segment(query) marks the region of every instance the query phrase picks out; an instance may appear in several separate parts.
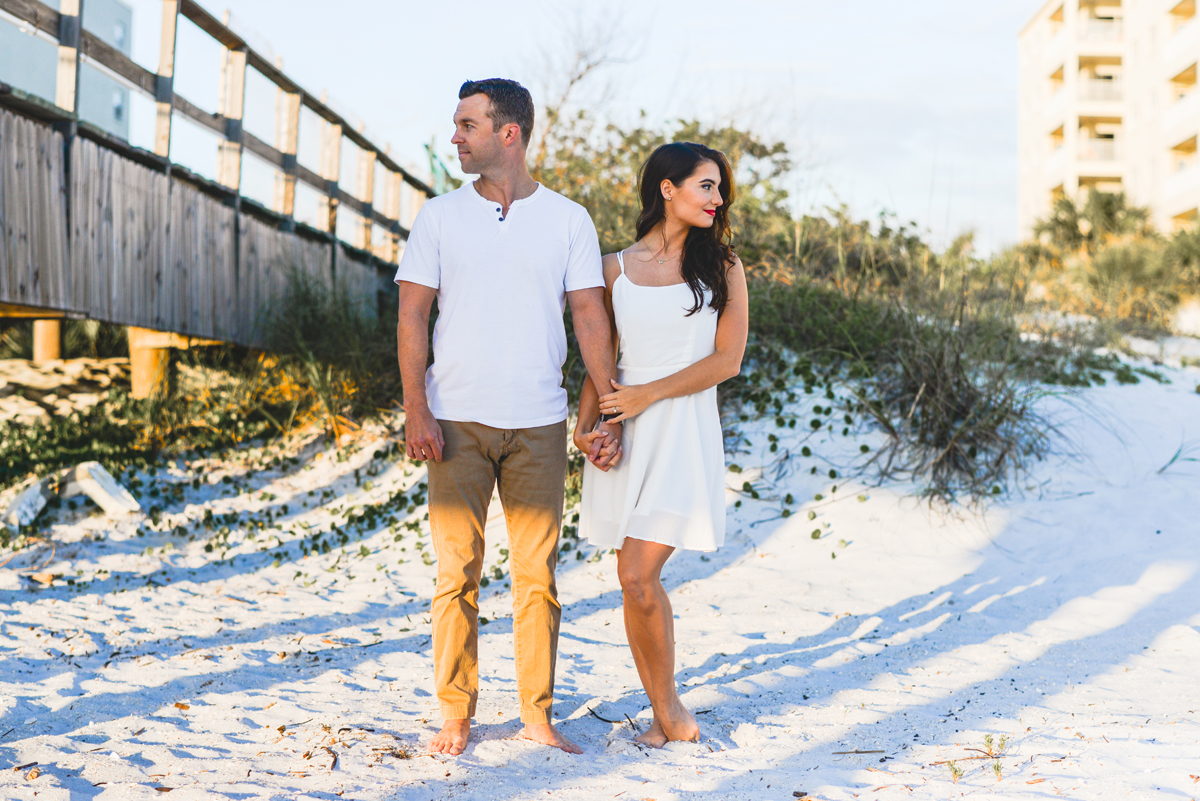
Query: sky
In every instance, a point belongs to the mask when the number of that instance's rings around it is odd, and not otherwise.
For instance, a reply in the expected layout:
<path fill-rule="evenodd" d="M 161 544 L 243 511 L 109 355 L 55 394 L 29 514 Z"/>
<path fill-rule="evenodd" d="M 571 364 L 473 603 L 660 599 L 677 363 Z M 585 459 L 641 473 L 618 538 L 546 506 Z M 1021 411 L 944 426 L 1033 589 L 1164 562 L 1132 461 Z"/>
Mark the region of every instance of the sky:
<path fill-rule="evenodd" d="M 1017 34 L 1043 0 L 906 0 L 611 0 L 603 4 L 573 0 L 459 0 L 455 4 L 358 0 L 227 0 L 233 28 L 268 57 L 282 57 L 285 72 L 315 95 L 326 89 L 335 108 L 362 124 L 373 141 L 390 144 L 393 156 L 426 172 L 423 145 L 433 140 L 448 161 L 457 88 L 466 79 L 513 76 L 543 98 L 556 76 L 546 65 L 563 62 L 578 30 L 612 35 L 615 64 L 600 70 L 579 100 L 616 123 L 632 121 L 643 111 L 651 123 L 687 118 L 741 125 L 788 144 L 799 166 L 785 184 L 798 211 L 812 213 L 843 202 L 859 218 L 889 212 L 927 232 L 940 247 L 967 230 L 975 230 L 977 251 L 990 253 L 1017 240 Z M 180 27 L 176 91 L 211 112 L 217 109 L 220 47 L 186 22 Z M 153 70 L 158 63 L 160 0 L 124 0 L 134 8 L 133 58 Z M 174 158 L 210 176 L 215 168 L 215 144 L 204 131 L 177 125 Z M 262 80 L 248 84 L 246 128 L 273 142 L 274 96 Z M 133 143 L 147 145 L 153 134 L 153 105 L 137 99 L 130 105 Z M 315 160 L 316 128 L 301 123 L 301 162 Z M 224 6 L 204 4 L 219 17 Z"/>

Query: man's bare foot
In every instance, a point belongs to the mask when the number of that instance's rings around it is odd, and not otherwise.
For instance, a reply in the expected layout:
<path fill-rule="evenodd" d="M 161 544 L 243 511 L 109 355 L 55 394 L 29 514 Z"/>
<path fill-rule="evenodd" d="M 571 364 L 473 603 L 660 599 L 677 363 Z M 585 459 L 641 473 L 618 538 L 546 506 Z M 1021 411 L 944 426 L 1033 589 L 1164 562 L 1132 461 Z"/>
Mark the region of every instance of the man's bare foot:
<path fill-rule="evenodd" d="M 564 737 L 549 723 L 527 723 L 521 733 L 521 737 L 538 743 L 554 747 L 572 754 L 583 754 L 582 748 Z"/>
<path fill-rule="evenodd" d="M 470 719 L 451 719 L 445 721 L 441 730 L 430 743 L 430 752 L 446 754 L 453 756 L 462 754 L 468 741 L 470 729 Z"/>
<path fill-rule="evenodd" d="M 661 722 L 662 729 L 667 741 L 698 742 L 700 734 L 700 729 L 695 719 L 680 701 L 676 701 L 663 716 Z"/>
<path fill-rule="evenodd" d="M 635 742 L 655 748 L 660 749 L 668 742 L 668 738 L 656 717 L 648 731 L 635 737 Z"/>

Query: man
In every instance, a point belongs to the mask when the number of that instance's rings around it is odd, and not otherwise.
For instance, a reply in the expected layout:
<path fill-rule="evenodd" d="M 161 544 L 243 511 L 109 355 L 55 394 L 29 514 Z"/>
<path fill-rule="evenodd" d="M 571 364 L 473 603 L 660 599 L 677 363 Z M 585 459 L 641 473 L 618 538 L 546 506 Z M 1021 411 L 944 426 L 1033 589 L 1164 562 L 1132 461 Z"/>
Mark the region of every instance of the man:
<path fill-rule="evenodd" d="M 398 347 L 405 402 L 408 457 L 429 462 L 430 523 L 439 563 L 432 613 L 435 682 L 445 724 L 430 746 L 433 752 L 458 755 L 466 746 L 478 696 L 478 593 L 484 553 L 483 532 L 492 491 L 498 485 L 510 539 L 516 666 L 524 737 L 574 754 L 582 751 L 553 728 L 551 714 L 560 615 L 554 575 L 564 499 L 568 411 L 561 370 L 565 359 L 564 299 L 569 302 L 584 362 L 595 386 L 611 387 L 615 363 L 598 242 L 592 220 L 581 206 L 539 185 L 530 177 L 525 160 L 535 112 L 529 91 L 512 80 L 494 79 L 466 82 L 460 90 L 453 139 L 464 171 L 480 179 L 426 203 L 415 221 L 395 280 L 399 285 Z M 588 458 L 602 467 L 612 466 L 621 457 L 619 429 L 609 425 Z M 439 313 L 433 337 L 434 364 L 428 370 L 427 321 L 436 295 Z"/>

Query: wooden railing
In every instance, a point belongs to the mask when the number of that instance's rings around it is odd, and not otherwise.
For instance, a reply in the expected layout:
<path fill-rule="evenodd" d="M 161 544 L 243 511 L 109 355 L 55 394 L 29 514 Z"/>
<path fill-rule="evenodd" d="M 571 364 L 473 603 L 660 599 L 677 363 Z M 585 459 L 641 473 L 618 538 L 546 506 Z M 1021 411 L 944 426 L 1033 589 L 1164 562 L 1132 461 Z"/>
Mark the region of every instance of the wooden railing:
<path fill-rule="evenodd" d="M 216 181 L 241 202 L 242 152 L 248 151 L 280 171 L 272 210 L 294 226 L 295 185 L 298 181 L 316 190 L 323 197 L 318 229 L 336 236 L 338 208 L 344 204 L 361 218 L 352 245 L 392 264 L 398 259 L 400 242 L 409 233 L 400 219 L 402 188 L 413 191 L 407 223 L 433 191 L 321 100 L 302 88 L 227 26 L 193 0 L 163 0 L 162 36 L 158 71 L 153 73 L 81 26 L 83 0 L 63 0 L 60 12 L 37 0 L 0 0 L 0 10 L 56 40 L 59 50 L 56 97 L 53 105 L 14 91 L 0 92 L 0 102 L 36 116 L 73 126 L 78 125 L 77 107 L 78 77 L 80 60 L 93 62 L 158 103 L 153 153 L 169 168 L 173 116 L 177 112 L 221 137 Z M 216 114 L 205 111 L 174 91 L 176 35 L 180 15 L 190 21 L 225 48 L 220 108 Z M 254 69 L 277 87 L 280 97 L 275 146 L 264 141 L 243 127 L 247 69 Z M 318 172 L 297 162 L 301 107 L 309 109 L 324 121 Z M 339 173 L 343 137 L 360 148 L 356 194 L 341 188 Z M 383 210 L 374 206 L 376 163 L 382 167 L 385 178 Z M 373 247 L 372 225 L 379 225 L 386 235 L 382 248 Z M 108 142 L 119 150 L 121 142 Z"/>

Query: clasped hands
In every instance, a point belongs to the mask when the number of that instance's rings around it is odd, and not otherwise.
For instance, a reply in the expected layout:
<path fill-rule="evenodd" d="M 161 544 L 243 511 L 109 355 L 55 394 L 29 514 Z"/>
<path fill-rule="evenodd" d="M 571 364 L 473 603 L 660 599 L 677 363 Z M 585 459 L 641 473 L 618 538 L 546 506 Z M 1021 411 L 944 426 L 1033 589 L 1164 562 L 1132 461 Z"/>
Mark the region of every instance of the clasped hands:
<path fill-rule="evenodd" d="M 654 402 L 649 389 L 643 385 L 627 386 L 611 381 L 615 392 L 599 397 L 599 407 L 602 414 L 617 416 L 599 424 L 593 431 L 586 433 L 576 431 L 574 437 L 575 444 L 599 470 L 606 471 L 616 466 L 624 454 L 621 445 L 621 423 L 638 415 Z"/>

